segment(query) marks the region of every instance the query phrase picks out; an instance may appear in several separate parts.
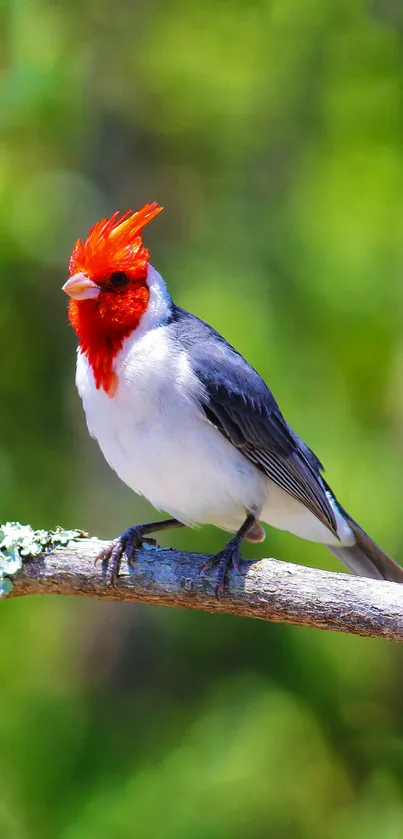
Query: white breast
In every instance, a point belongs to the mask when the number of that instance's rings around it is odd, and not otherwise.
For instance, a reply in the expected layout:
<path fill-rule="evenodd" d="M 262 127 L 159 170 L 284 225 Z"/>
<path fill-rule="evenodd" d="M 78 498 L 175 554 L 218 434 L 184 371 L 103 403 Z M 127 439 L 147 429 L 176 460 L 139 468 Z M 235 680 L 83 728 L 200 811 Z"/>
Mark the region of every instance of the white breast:
<path fill-rule="evenodd" d="M 78 354 L 76 383 L 84 404 L 89 432 L 96 438 L 107 461 L 123 481 L 135 491 L 147 497 L 153 505 L 186 522 L 209 522 L 234 531 L 245 519 L 245 509 L 260 511 L 266 494 L 266 479 L 204 417 L 196 402 L 201 385 L 190 369 L 185 350 L 176 344 L 169 324 L 153 327 L 153 320 L 161 319 L 161 279 L 153 270 L 152 279 L 159 278 L 157 290 L 150 285 L 150 306 L 139 327 L 125 342 L 116 360 L 116 371 L 119 383 L 116 395 L 110 399 L 103 390 L 96 389 L 91 367 L 83 354 Z"/>

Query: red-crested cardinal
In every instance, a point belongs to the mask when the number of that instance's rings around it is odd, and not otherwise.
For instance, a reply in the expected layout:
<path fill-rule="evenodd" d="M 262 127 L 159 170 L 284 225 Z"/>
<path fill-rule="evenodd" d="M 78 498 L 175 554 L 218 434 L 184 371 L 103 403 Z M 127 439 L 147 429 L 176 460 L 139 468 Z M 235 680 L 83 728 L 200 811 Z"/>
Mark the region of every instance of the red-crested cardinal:
<path fill-rule="evenodd" d="M 76 384 L 83 403 L 90 434 L 97 440 L 108 463 L 131 489 L 147 498 L 157 509 L 167 511 L 172 519 L 130 527 L 101 554 L 113 583 L 123 557 L 132 565 L 136 552 L 149 534 L 166 528 L 208 523 L 235 534 L 226 545 L 203 569 L 218 565 L 217 595 L 222 591 L 228 567 L 240 568 L 242 539 L 260 543 L 266 535 L 258 520 L 314 542 L 324 543 L 354 574 L 403 582 L 403 569 L 384 553 L 338 503 L 322 475 L 323 468 L 317 457 L 287 424 L 269 388 L 255 370 L 214 329 L 173 302 L 162 277 L 149 263 L 149 253 L 142 243 L 141 230 L 162 210 L 155 202 L 120 216 L 120 212 L 95 224 L 85 241 L 76 243 L 69 264 L 70 277 L 62 289 L 70 296 L 69 319 L 78 336 Z"/>

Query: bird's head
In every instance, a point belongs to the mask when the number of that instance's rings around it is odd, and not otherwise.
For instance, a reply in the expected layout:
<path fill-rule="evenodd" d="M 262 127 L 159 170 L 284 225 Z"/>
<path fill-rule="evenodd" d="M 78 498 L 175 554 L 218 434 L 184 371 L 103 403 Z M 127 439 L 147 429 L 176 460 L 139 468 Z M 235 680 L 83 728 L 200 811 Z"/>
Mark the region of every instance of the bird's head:
<path fill-rule="evenodd" d="M 93 371 L 97 388 L 102 387 L 111 397 L 116 390 L 117 382 L 113 367 L 114 358 L 121 348 L 124 340 L 139 324 L 148 304 L 149 294 L 147 279 L 149 252 L 143 245 L 141 235 L 144 226 L 163 210 L 156 202 L 145 206 L 137 212 L 129 211 L 122 216 L 118 211 L 109 219 L 103 219 L 93 226 L 84 242 L 77 240 L 69 262 L 70 277 L 62 288 L 70 296 L 69 319 L 78 337 L 81 351 L 86 354 Z"/>

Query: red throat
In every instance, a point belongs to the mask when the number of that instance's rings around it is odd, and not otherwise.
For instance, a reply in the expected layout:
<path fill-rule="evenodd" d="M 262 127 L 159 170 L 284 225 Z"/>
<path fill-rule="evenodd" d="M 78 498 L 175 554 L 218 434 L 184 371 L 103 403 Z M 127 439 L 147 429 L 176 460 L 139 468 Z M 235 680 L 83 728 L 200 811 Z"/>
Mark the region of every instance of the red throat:
<path fill-rule="evenodd" d="M 142 316 L 148 307 L 149 293 L 145 278 L 135 283 L 133 288 L 125 294 L 118 295 L 113 292 L 100 293 L 101 300 L 71 300 L 69 307 L 69 319 L 78 336 L 80 349 L 87 357 L 92 369 L 97 389 L 103 388 L 110 398 L 116 393 L 118 382 L 117 376 L 114 370 L 114 361 L 123 344 L 125 338 L 129 336 L 138 326 Z"/>
<path fill-rule="evenodd" d="M 114 396 L 119 385 L 115 367 L 115 360 L 126 338 L 137 328 L 149 302 L 149 291 L 147 283 L 149 252 L 143 245 L 141 236 L 142 228 L 162 210 L 156 203 L 146 206 L 136 213 L 129 212 L 120 217 L 116 212 L 109 220 L 103 219 L 92 228 L 85 242 L 77 241 L 69 263 L 70 276 L 82 272 L 100 287 L 99 295 L 94 299 L 77 300 L 71 299 L 69 307 L 69 319 L 78 336 L 80 349 L 87 357 L 92 369 L 97 389 L 103 388 L 110 398 Z M 116 273 L 126 278 L 124 286 L 116 288 L 111 284 Z"/>

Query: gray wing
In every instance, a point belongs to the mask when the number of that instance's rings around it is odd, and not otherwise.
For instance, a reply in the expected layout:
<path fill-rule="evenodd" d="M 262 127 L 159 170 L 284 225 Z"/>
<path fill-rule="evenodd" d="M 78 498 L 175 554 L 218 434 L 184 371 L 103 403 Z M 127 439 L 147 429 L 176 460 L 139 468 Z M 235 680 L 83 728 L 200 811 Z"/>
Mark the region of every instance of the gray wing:
<path fill-rule="evenodd" d="M 214 330 L 202 321 L 176 306 L 174 316 L 178 339 L 186 348 L 193 370 L 203 386 L 204 395 L 201 400 L 201 406 L 208 420 L 250 461 L 276 484 L 307 507 L 324 525 L 337 535 L 335 517 L 320 474 L 321 464 L 314 454 L 287 424 L 271 392 L 257 372 Z"/>

